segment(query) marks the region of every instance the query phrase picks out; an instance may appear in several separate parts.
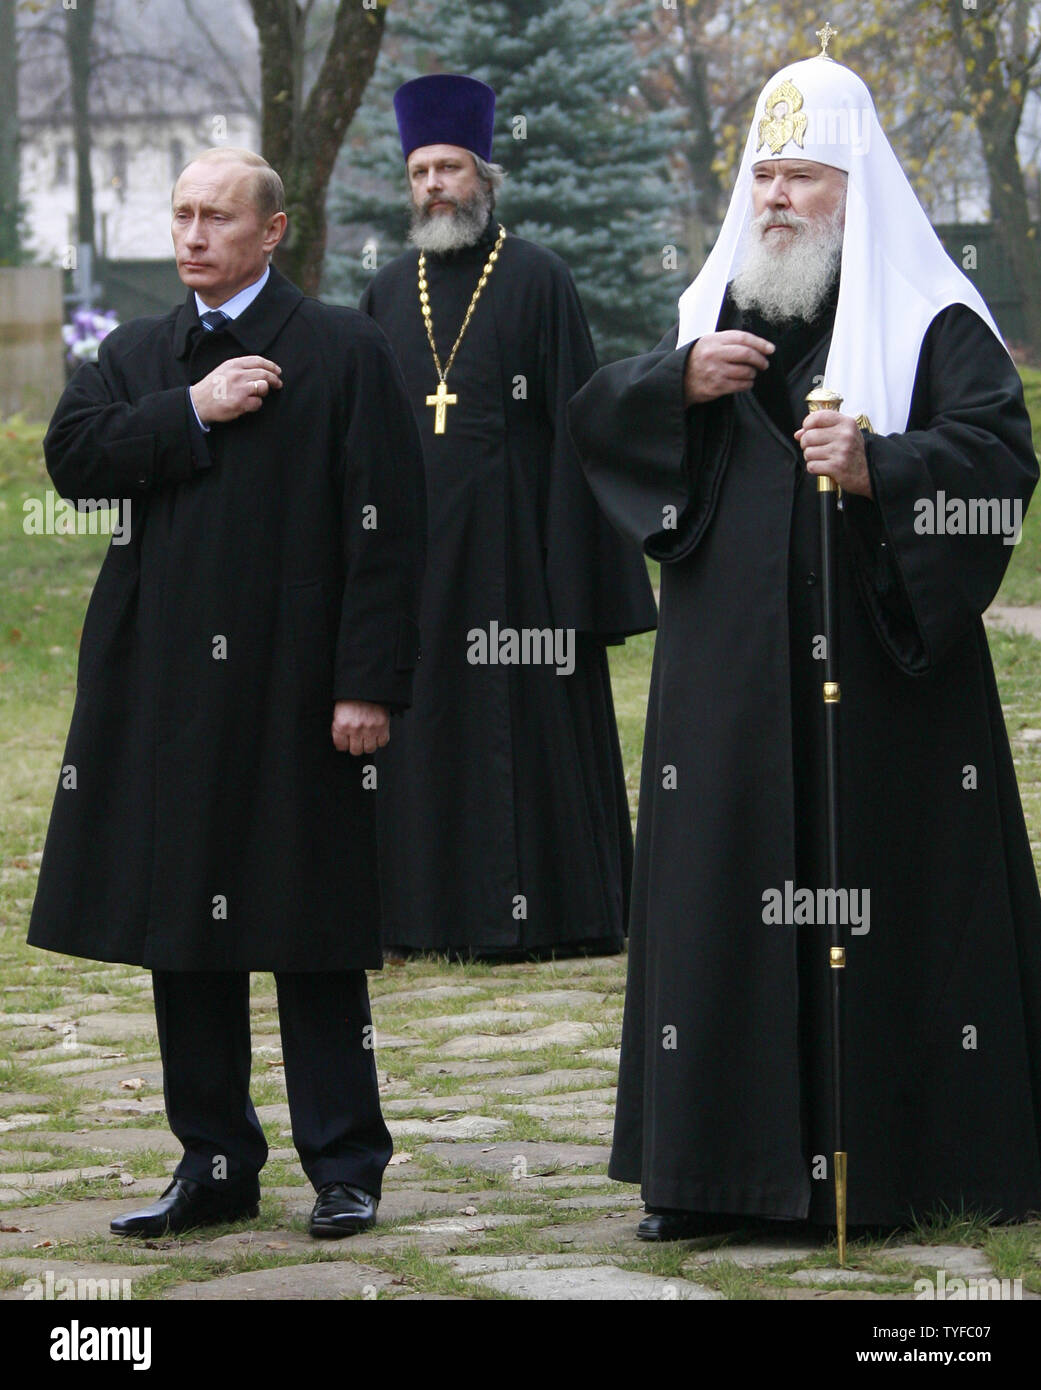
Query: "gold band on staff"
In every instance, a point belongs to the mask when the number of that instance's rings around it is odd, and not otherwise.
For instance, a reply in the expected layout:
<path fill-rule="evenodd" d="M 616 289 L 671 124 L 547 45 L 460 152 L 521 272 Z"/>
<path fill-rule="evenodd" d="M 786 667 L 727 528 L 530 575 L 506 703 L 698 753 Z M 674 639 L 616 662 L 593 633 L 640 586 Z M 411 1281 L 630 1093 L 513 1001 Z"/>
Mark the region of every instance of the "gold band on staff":
<path fill-rule="evenodd" d="M 847 1243 L 847 1152 L 837 1151 L 833 1154 L 835 1182 L 838 1260 L 840 1267 L 845 1267 Z"/>

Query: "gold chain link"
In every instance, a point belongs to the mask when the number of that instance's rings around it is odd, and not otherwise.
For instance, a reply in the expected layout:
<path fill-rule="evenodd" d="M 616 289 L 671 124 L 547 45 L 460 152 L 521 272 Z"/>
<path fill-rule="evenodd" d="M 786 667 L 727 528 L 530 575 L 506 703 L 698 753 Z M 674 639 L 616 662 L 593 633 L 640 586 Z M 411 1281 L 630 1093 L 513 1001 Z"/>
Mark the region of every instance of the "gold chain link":
<path fill-rule="evenodd" d="M 500 225 L 497 240 L 485 264 L 467 310 L 460 330 L 446 363 L 442 369 L 434 338 L 426 270 L 425 252 L 420 253 L 418 265 L 418 281 L 420 305 L 439 380 L 445 382 L 481 294 L 493 270 L 506 235 L 506 229 Z"/>

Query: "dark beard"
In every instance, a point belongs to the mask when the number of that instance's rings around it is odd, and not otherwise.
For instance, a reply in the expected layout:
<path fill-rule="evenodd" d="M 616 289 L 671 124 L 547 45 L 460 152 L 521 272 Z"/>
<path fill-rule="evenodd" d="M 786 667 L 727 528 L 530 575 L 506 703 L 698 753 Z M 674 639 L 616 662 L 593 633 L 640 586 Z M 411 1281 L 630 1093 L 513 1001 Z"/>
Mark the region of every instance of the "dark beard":
<path fill-rule="evenodd" d="M 415 247 L 430 254 L 447 254 L 476 244 L 484 230 L 492 209 L 491 191 L 481 186 L 468 199 L 454 200 L 442 195 L 439 201 L 454 202 L 452 212 L 430 213 L 425 206 L 417 208 L 413 202 L 410 207 L 409 241 Z"/>

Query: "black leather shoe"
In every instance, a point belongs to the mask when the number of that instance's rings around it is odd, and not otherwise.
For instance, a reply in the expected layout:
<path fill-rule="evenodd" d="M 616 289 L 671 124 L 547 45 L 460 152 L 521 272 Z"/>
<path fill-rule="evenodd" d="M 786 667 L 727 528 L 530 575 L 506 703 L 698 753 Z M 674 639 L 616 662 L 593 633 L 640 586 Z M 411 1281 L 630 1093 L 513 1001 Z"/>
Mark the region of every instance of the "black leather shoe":
<path fill-rule="evenodd" d="M 117 1235 L 151 1237 L 177 1233 L 197 1227 L 257 1217 L 259 1208 L 259 1185 L 237 1185 L 224 1192 L 185 1178 L 175 1178 L 157 1201 L 152 1206 L 112 1219 L 109 1229 Z"/>
<path fill-rule="evenodd" d="M 370 1228 L 375 1224 L 378 1199 L 359 1188 L 349 1186 L 343 1183 L 332 1183 L 322 1187 L 319 1191 L 311 1214 L 310 1231 L 312 1236 L 322 1238 L 339 1238 L 352 1235 Z"/>
<path fill-rule="evenodd" d="M 683 1211 L 656 1211 L 650 1209 L 640 1222 L 636 1233 L 638 1238 L 647 1241 L 670 1241 L 696 1238 L 709 1235 L 726 1234 L 735 1230 L 741 1223 L 740 1218 Z"/>

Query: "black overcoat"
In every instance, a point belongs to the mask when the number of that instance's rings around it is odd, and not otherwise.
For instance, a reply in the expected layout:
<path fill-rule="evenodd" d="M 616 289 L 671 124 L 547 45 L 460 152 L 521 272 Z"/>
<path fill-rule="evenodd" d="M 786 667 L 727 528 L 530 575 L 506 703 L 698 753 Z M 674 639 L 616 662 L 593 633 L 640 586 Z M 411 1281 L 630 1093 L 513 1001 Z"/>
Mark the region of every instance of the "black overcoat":
<path fill-rule="evenodd" d="M 423 441 L 429 506 L 429 551 L 421 614 L 423 657 L 404 735 L 381 755 L 380 817 L 386 945 L 492 954 L 579 947 L 617 952 L 623 944 L 633 840 L 604 642 L 655 626 L 656 611 L 641 549 L 619 535 L 598 510 L 567 435 L 566 403 L 596 367 L 592 341 L 570 272 L 559 256 L 510 234 L 479 299 L 447 380 L 457 398 L 439 435 L 426 399 L 438 381 L 417 297 L 417 251 L 408 251 L 378 273 L 361 302 L 388 336 L 403 371 Z M 493 218 L 476 246 L 426 260 L 435 336 L 442 363 L 447 360 L 499 228 Z M 570 629 L 575 635 L 575 670 L 562 676 L 553 665 L 470 664 L 471 633 L 492 631 Z"/>
<path fill-rule="evenodd" d="M 603 368 L 571 405 L 571 428 L 600 501 L 662 563 L 660 613 L 642 771 L 619 1098 L 610 1174 L 637 1183 L 652 1206 L 829 1221 L 832 1208 L 827 925 L 768 922 L 766 892 L 827 884 L 817 491 L 795 442 L 751 391 L 685 410 L 681 382 L 688 349 L 675 350 L 676 332 L 651 354 Z M 848 495 L 841 517 L 839 588 L 842 885 L 870 893 L 869 931 L 847 934 L 846 1011 L 850 1222 L 896 1223 L 942 1202 L 1016 1217 L 1041 1206 L 1041 905 L 981 614 L 993 597 L 1012 551 L 1001 536 L 919 535 L 915 502 L 937 495 L 1028 500 L 1038 475 L 1019 378 L 1003 349 L 972 311 L 955 305 L 935 319 L 922 348 L 907 431 L 865 438 L 875 501 Z M 795 423 L 825 368 L 830 329 L 779 383 Z"/>
<path fill-rule="evenodd" d="M 30 943 L 76 955 L 166 969 L 311 970 L 379 967 L 381 961 L 373 792 L 365 786 L 367 758 L 336 753 L 330 735 L 334 699 L 360 699 L 407 707 L 418 646 L 418 597 L 424 546 L 422 451 L 399 370 L 383 335 L 367 316 L 307 299 L 273 268 L 268 283 L 241 316 L 211 336 L 199 325 L 194 295 L 169 315 L 130 321 L 103 340 L 98 361 L 77 371 L 60 401 L 44 444 L 48 470 L 63 497 L 128 499 L 132 541 L 109 548 L 91 599 L 81 639 L 75 709 L 59 781 L 30 928 Z M 284 384 L 258 411 L 201 432 L 186 391 L 224 359 L 260 353 L 281 366 Z"/>

